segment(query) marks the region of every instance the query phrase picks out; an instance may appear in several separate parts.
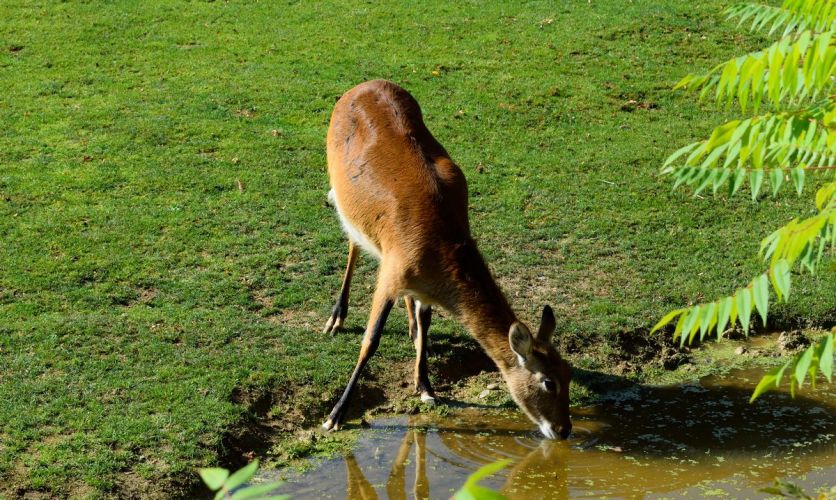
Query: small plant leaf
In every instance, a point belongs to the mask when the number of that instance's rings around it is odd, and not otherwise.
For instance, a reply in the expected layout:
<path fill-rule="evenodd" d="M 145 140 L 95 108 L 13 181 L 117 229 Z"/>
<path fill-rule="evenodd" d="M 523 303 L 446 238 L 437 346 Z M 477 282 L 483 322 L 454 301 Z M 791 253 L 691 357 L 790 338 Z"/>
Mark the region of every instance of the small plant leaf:
<path fill-rule="evenodd" d="M 784 178 L 784 172 L 780 169 L 777 168 L 770 171 L 770 183 L 772 187 L 772 195 L 774 198 L 777 194 L 782 183 Z"/>
<path fill-rule="evenodd" d="M 717 333 L 718 340 L 722 335 L 728 323 L 730 316 L 732 306 L 734 298 L 730 297 L 726 297 L 720 301 L 718 312 Z"/>
<path fill-rule="evenodd" d="M 798 384 L 799 388 L 803 385 L 804 380 L 810 366 L 815 349 L 815 345 L 805 350 L 798 360 L 796 364 L 794 372 L 795 378 Z"/>
<path fill-rule="evenodd" d="M 763 488 L 758 491 L 781 497 L 787 497 L 802 500 L 812 500 L 812 497 L 806 494 L 803 489 L 799 486 L 787 481 L 779 479 L 775 479 L 773 486 Z M 824 494 L 819 498 L 824 498 Z"/>
<path fill-rule="evenodd" d="M 206 485 L 213 491 L 220 489 L 223 485 L 225 481 L 229 476 L 229 471 L 222 468 L 205 468 L 199 470 L 199 474 Z"/>
<path fill-rule="evenodd" d="M 700 306 L 695 306 L 689 310 L 687 318 L 685 321 L 683 329 L 681 333 L 680 342 L 680 346 L 684 345 L 686 338 L 690 342 L 699 326 Z"/>
<path fill-rule="evenodd" d="M 736 301 L 738 316 L 745 335 L 748 335 L 749 324 L 752 308 L 752 298 L 749 288 L 744 288 L 739 290 L 736 296 Z"/>
<path fill-rule="evenodd" d="M 704 305 L 699 319 L 700 325 L 699 329 L 700 333 L 700 341 L 704 339 L 705 335 L 716 322 L 717 306 L 716 302 Z"/>
<path fill-rule="evenodd" d="M 750 404 L 752 402 L 765 392 L 775 389 L 779 386 L 781 380 L 784 372 L 791 362 L 788 362 L 781 366 L 776 367 L 766 373 L 762 378 L 750 398 Z"/>
<path fill-rule="evenodd" d="M 804 184 L 805 174 L 805 168 L 795 168 L 790 171 L 790 176 L 792 180 L 795 185 L 798 196 L 802 193 Z"/>
<path fill-rule="evenodd" d="M 737 314 L 738 316 L 737 308 L 736 293 L 732 298 L 732 305 L 731 307 L 729 323 L 730 327 L 734 326 L 737 320 Z"/>
<path fill-rule="evenodd" d="M 246 487 L 238 490 L 231 496 L 231 500 L 247 500 L 256 498 L 262 500 L 289 500 L 291 496 L 285 495 L 274 495 L 268 496 L 268 494 L 274 491 L 284 483 L 281 482 L 270 482 L 272 483 L 260 484 Z"/>
<path fill-rule="evenodd" d="M 730 189 L 730 194 L 733 195 L 737 192 L 743 183 L 745 176 L 745 169 L 739 168 L 735 169 L 732 175 L 732 181 L 729 185 Z"/>
<path fill-rule="evenodd" d="M 467 480 L 461 489 L 452 497 L 456 500 L 504 500 L 506 497 L 494 491 L 477 484 L 481 480 L 494 474 L 508 466 L 512 461 L 505 459 L 485 465 L 469 476 Z"/>
<path fill-rule="evenodd" d="M 825 207 L 836 194 L 836 182 L 832 182 L 826 184 L 819 189 L 816 194 L 815 201 L 817 209 L 822 211 Z"/>
<path fill-rule="evenodd" d="M 233 490 L 248 481 L 254 475 L 258 468 L 259 461 L 254 459 L 251 463 L 233 473 L 225 482 L 224 485 L 229 491 Z"/>
<path fill-rule="evenodd" d="M 769 300 L 769 281 L 766 275 L 764 274 L 755 279 L 753 282 L 752 294 L 754 298 L 755 305 L 762 319 L 763 325 L 766 325 Z"/>
<path fill-rule="evenodd" d="M 752 201 L 756 201 L 762 185 L 764 177 L 764 173 L 762 169 L 757 169 L 750 172 L 750 184 Z"/>
<path fill-rule="evenodd" d="M 479 485 L 473 485 L 466 488 L 463 488 L 457 492 L 453 498 L 456 500 L 504 500 L 507 498 L 500 493 Z"/>
<path fill-rule="evenodd" d="M 771 275 L 773 280 L 773 285 L 779 298 L 787 301 L 789 298 L 791 286 L 789 267 L 786 260 L 780 258 L 773 267 Z"/>
<path fill-rule="evenodd" d="M 469 476 L 465 484 L 468 485 L 472 485 L 506 468 L 512 461 L 508 459 L 504 459 L 484 465 L 475 472 Z"/>
<path fill-rule="evenodd" d="M 693 143 L 685 146 L 676 151 L 668 157 L 663 166 L 663 173 L 667 173 L 666 167 L 667 167 L 683 155 L 693 150 L 700 143 Z"/>
<path fill-rule="evenodd" d="M 685 321 L 688 312 L 684 312 L 686 313 L 681 314 L 678 321 L 677 322 L 673 336 L 674 340 L 678 338 L 681 334 Z"/>
<path fill-rule="evenodd" d="M 762 377 L 752 395 L 750 399 L 750 403 L 752 402 L 762 394 L 770 390 L 777 388 L 777 380 L 774 374 L 768 373 Z"/>
<path fill-rule="evenodd" d="M 678 315 L 684 313 L 687 309 L 679 309 L 672 311 L 667 314 L 661 319 L 657 323 L 650 332 L 651 335 L 666 325 L 671 321 Z"/>
<path fill-rule="evenodd" d="M 834 334 L 830 333 L 821 342 L 821 351 L 819 355 L 819 368 L 830 383 L 832 380 L 832 370 L 834 351 Z"/>

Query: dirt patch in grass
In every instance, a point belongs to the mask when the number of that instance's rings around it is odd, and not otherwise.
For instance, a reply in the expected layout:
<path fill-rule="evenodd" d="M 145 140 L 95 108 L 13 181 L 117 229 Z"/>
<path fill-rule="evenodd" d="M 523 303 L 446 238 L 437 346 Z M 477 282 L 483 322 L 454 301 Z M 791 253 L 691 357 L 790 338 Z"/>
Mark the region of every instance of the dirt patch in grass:
<path fill-rule="evenodd" d="M 148 480 L 133 472 L 127 472 L 121 477 L 117 488 L 118 492 L 115 496 L 119 498 L 139 498 L 155 500 L 176 497 L 181 497 L 196 498 L 191 494 L 195 488 L 184 478 L 173 478 L 171 485 L 167 488 L 162 488 L 156 485 L 149 484 Z M 80 495 L 70 494 L 70 498 L 86 498 L 90 495 Z"/>
<path fill-rule="evenodd" d="M 414 413 L 428 409 L 417 396 L 413 384 L 414 361 L 407 360 L 382 366 L 373 364 L 368 367 L 356 389 L 343 430 L 337 433 L 322 433 L 319 427 L 343 390 L 330 391 L 308 384 L 284 385 L 271 391 L 238 389 L 233 392 L 232 401 L 247 408 L 246 414 L 240 425 L 224 437 L 220 463 L 233 469 L 242 466 L 256 457 L 266 457 L 275 464 L 286 465 L 299 458 L 342 449 L 352 441 L 351 431 L 363 426 L 367 417 L 383 413 Z M 441 401 L 455 396 L 455 388 L 470 377 L 495 372 L 496 368 L 474 340 L 464 336 L 439 335 L 432 347 L 439 355 L 430 355 L 430 378 Z"/>
<path fill-rule="evenodd" d="M 247 413 L 240 425 L 224 437 L 221 463 L 233 469 L 242 466 L 256 457 L 272 456 L 275 461 L 282 463 L 319 451 L 315 443 L 324 439 L 319 427 L 343 390 L 328 391 L 311 384 L 293 384 L 267 391 L 250 391 L 239 389 L 233 393 L 233 401 L 246 407 Z M 385 403 L 405 399 L 406 393 L 397 381 L 397 374 L 404 372 L 405 366 L 400 365 L 384 369 L 371 369 L 366 373 L 357 387 L 347 417 L 348 422 L 361 418 L 369 411 L 375 410 Z M 351 429 L 356 424 L 348 423 L 344 428 Z"/>
<path fill-rule="evenodd" d="M 267 315 L 263 319 L 268 322 L 274 324 L 280 324 L 310 331 L 312 335 L 319 333 L 327 318 L 324 312 L 320 311 L 308 311 L 292 308 L 287 308 L 279 311 L 279 312 Z"/>

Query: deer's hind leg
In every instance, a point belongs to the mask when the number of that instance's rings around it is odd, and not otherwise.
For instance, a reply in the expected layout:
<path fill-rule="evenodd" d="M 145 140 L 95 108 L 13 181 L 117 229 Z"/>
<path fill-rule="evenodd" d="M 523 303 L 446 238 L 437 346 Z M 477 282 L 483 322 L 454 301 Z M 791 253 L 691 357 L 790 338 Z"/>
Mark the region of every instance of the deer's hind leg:
<path fill-rule="evenodd" d="M 428 373 L 427 348 L 428 344 L 428 331 L 431 323 L 432 311 L 431 306 L 424 304 L 410 296 L 406 295 L 404 300 L 409 320 L 409 333 L 416 351 L 416 357 L 414 374 L 415 391 L 420 393 L 420 397 L 423 402 L 430 403 L 435 403 L 435 396 L 429 380 Z"/>
<path fill-rule="evenodd" d="M 342 328 L 348 310 L 349 294 L 351 281 L 359 252 L 359 248 L 353 241 L 349 241 L 348 261 L 338 299 L 332 310 L 331 315 L 324 328 L 323 333 L 329 333 L 333 335 Z"/>

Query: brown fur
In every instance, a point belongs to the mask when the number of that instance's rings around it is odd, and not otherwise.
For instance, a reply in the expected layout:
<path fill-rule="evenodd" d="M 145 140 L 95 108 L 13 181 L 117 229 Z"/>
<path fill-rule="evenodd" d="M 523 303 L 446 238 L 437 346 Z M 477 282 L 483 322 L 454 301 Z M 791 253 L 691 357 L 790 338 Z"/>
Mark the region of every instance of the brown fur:
<path fill-rule="evenodd" d="M 338 208 L 343 218 L 361 233 L 380 251 L 381 263 L 366 339 L 384 304 L 406 293 L 426 304 L 441 306 L 458 317 L 498 366 L 516 402 L 536 423 L 544 419 L 567 432 L 571 427 L 568 412 L 569 367 L 549 341 L 555 322 L 535 337 L 520 323 L 492 276 L 470 233 L 468 217 L 468 192 L 465 177 L 424 124 L 419 105 L 409 93 L 391 82 L 377 80 L 361 84 L 347 92 L 337 103 L 333 112 L 327 138 L 328 171 Z M 531 352 L 516 353 L 508 339 L 513 326 L 519 327 L 521 339 L 530 338 Z M 542 380 L 550 378 L 559 386 L 556 392 L 542 390 Z M 369 341 L 364 340 L 361 360 L 365 363 Z M 523 354 L 526 363 L 520 365 L 517 354 Z"/>

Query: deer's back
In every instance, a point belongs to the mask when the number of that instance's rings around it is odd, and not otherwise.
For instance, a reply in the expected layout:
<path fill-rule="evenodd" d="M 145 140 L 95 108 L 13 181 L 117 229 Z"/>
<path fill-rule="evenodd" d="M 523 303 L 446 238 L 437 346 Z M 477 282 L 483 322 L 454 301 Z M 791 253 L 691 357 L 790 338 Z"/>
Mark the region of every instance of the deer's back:
<path fill-rule="evenodd" d="M 353 226 L 384 254 L 388 252 L 425 253 L 427 247 L 469 238 L 467 211 L 467 186 L 462 172 L 450 159 L 446 151 L 425 127 L 419 105 L 407 91 L 388 81 L 377 80 L 361 84 L 344 94 L 337 103 L 333 112 L 327 138 L 328 168 L 333 195 L 343 224 Z"/>

